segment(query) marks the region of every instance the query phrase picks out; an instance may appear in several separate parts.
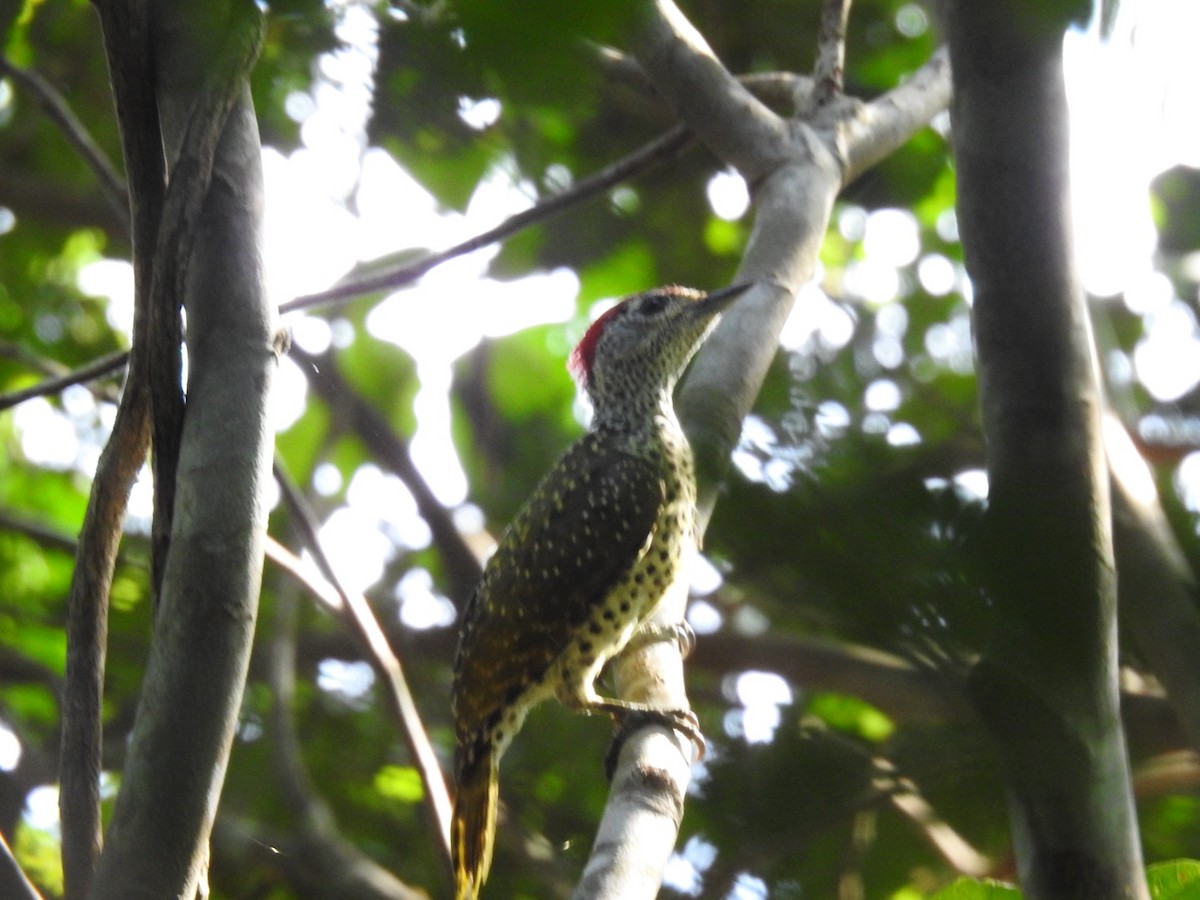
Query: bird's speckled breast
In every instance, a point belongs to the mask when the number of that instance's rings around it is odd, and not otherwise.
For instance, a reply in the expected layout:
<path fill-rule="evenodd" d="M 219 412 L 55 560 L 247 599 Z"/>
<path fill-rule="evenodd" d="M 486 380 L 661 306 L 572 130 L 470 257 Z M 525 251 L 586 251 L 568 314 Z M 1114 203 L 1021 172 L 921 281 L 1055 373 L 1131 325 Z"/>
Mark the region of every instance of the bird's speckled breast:
<path fill-rule="evenodd" d="M 696 545 L 696 489 L 690 448 L 674 415 L 659 414 L 656 418 L 656 433 L 652 441 L 640 441 L 628 451 L 652 462 L 662 477 L 664 502 L 647 542 L 647 547 L 624 578 L 593 611 L 587 632 L 565 649 L 549 682 L 555 684 L 560 701 L 569 706 L 578 707 L 596 699 L 593 685 L 607 661 L 621 652 L 633 636 L 671 592 L 687 590 L 685 566 Z"/>

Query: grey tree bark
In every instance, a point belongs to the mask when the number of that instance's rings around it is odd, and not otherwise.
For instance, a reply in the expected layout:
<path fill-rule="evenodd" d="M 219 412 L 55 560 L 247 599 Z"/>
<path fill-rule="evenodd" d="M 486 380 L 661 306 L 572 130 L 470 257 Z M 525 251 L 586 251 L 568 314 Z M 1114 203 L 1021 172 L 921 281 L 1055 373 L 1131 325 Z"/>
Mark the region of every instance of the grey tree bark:
<path fill-rule="evenodd" d="M 264 298 L 260 249 L 262 190 L 259 137 L 245 73 L 257 45 L 257 13 L 248 3 L 217 4 L 164 2 L 152 7 L 157 99 L 170 174 L 156 254 L 156 285 L 167 270 L 166 296 L 176 287 L 187 314 L 188 381 L 175 484 L 176 495 L 150 658 L 120 791 L 91 894 L 95 898 L 194 897 L 203 875 L 208 841 L 236 725 L 256 617 L 266 521 L 264 490 L 271 476 L 272 437 L 267 416 L 267 398 L 276 364 L 274 312 Z"/>
<path fill-rule="evenodd" d="M 1102 402 L 1087 306 L 1073 264 L 1068 205 L 1067 113 L 1062 64 L 1062 35 L 1079 4 L 957 1 L 948 11 L 954 89 L 952 128 L 958 180 L 958 222 L 974 290 L 974 330 L 990 489 L 983 545 L 986 590 L 995 610 L 991 641 L 970 676 L 969 693 L 996 740 L 1004 770 L 1021 886 L 1029 898 L 1140 898 L 1147 897 L 1118 705 L 1116 603 L 1108 472 L 1101 431 Z"/>

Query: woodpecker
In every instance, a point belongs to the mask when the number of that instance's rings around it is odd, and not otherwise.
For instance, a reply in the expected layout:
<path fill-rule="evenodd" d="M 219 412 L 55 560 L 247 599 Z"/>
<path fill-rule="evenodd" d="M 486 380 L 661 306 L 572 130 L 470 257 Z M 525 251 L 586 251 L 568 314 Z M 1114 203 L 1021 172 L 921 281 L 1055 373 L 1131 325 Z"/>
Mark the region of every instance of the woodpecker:
<path fill-rule="evenodd" d="M 476 898 L 490 868 L 497 808 L 499 760 L 531 708 L 552 695 L 569 708 L 586 714 L 607 713 L 619 721 L 629 713 L 659 717 L 699 741 L 694 715 L 689 710 L 662 710 L 598 695 L 593 684 L 606 662 L 624 649 L 636 633 L 653 640 L 661 635 L 646 622 L 678 577 L 688 555 L 696 546 L 696 489 L 691 451 L 673 408 L 672 393 L 679 376 L 724 309 L 749 286 L 743 284 L 709 294 L 673 285 L 629 297 L 596 319 L 573 352 L 569 366 L 593 403 L 592 425 L 545 476 L 504 533 L 464 611 L 454 669 L 453 708 L 456 737 L 452 844 L 457 900 Z"/>

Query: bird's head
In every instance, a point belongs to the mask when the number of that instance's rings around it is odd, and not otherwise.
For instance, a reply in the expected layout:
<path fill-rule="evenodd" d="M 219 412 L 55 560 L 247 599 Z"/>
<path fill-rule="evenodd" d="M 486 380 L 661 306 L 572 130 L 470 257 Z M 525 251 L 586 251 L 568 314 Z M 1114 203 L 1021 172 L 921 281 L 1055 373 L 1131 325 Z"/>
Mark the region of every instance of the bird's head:
<path fill-rule="evenodd" d="M 630 296 L 600 316 L 590 327 L 571 355 L 569 367 L 589 395 L 599 412 L 606 403 L 630 402 L 642 396 L 657 397 L 664 392 L 669 394 L 688 362 L 707 336 L 721 312 L 751 285 L 742 284 L 709 293 L 672 285 Z"/>

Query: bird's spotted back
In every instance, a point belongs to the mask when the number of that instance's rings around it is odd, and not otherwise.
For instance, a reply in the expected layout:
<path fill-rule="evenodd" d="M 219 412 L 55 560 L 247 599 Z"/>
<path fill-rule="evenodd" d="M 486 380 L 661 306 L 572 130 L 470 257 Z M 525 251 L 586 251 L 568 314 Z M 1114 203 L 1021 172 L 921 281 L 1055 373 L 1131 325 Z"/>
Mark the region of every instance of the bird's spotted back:
<path fill-rule="evenodd" d="M 465 611 L 455 669 L 454 713 L 459 734 L 494 726 L 498 712 L 528 689 L 536 690 L 570 638 L 644 550 L 663 502 L 663 475 L 650 461 L 627 454 L 604 433 L 591 433 L 576 443 L 548 474 L 507 529 Z"/>

